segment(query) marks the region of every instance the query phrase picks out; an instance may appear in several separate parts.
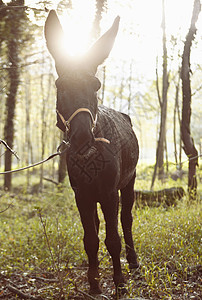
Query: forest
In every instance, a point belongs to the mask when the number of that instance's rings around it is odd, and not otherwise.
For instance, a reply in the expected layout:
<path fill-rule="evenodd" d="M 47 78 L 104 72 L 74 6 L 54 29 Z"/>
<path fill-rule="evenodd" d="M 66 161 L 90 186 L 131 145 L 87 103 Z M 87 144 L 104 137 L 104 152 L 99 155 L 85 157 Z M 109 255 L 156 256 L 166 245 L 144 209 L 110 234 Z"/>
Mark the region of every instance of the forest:
<path fill-rule="evenodd" d="M 201 299 L 202 251 L 201 245 L 202 197 L 202 169 L 200 164 L 202 148 L 202 83 L 202 17 L 200 0 L 144 0 L 125 1 L 115 0 L 64 0 L 58 1 L 0 0 L 0 68 L 1 72 L 0 91 L 1 112 L 0 117 L 0 299 L 158 299 Z M 67 172 L 65 146 L 66 135 L 56 127 L 57 118 L 56 109 L 56 83 L 57 75 L 53 59 L 48 51 L 44 34 L 45 21 L 51 8 L 56 10 L 64 30 L 66 39 L 63 46 L 72 60 L 76 60 L 105 32 L 109 29 L 117 15 L 121 16 L 119 30 L 112 50 L 109 56 L 98 69 L 97 76 L 102 84 L 97 94 L 99 104 L 119 111 L 130 116 L 134 130 L 137 136 L 140 150 L 135 185 L 135 203 L 132 211 L 133 217 L 133 238 L 140 265 L 137 270 L 130 270 L 125 259 L 124 239 L 120 224 L 118 228 L 122 243 L 121 262 L 124 276 L 126 280 L 127 295 L 122 296 L 116 293 L 112 277 L 112 262 L 105 244 L 105 223 L 100 205 L 97 210 L 100 219 L 99 274 L 103 293 L 99 296 L 91 295 L 88 290 L 87 270 L 88 266 L 87 259 L 83 244 L 83 230 Z"/>

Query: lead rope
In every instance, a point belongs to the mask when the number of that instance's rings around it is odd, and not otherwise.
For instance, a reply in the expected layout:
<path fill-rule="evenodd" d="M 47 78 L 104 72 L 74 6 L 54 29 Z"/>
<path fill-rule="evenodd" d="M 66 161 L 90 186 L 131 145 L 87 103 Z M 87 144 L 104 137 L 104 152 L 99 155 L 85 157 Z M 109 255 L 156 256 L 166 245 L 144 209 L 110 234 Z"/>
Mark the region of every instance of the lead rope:
<path fill-rule="evenodd" d="M 51 155 L 47 158 L 41 161 L 28 166 L 13 170 L 6 171 L 2 172 L 0 172 L 0 175 L 9 174 L 9 173 L 13 173 L 25 170 L 42 164 L 59 155 L 61 155 L 66 152 L 69 147 L 69 143 L 68 142 L 67 144 L 64 140 L 57 149 L 57 152 Z M 62 144 L 66 143 L 64 144 L 66 144 L 66 148 L 62 151 L 59 151 L 60 148 Z"/>

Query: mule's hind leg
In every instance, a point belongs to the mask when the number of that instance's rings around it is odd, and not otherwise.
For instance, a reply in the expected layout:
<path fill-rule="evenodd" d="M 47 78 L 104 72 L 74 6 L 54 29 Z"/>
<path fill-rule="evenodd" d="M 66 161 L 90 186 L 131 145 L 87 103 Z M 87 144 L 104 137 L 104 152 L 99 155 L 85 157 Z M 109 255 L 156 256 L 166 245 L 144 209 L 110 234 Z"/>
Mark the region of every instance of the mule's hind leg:
<path fill-rule="evenodd" d="M 139 266 L 137 260 L 137 256 L 134 249 L 134 245 L 132 235 L 132 224 L 133 220 L 132 213 L 132 209 L 134 202 L 134 183 L 136 175 L 136 172 L 133 177 L 126 187 L 122 189 L 121 190 L 121 206 L 122 204 L 121 211 L 121 220 L 124 236 L 124 238 L 126 246 L 126 257 L 129 264 L 129 268 L 131 269 L 136 268 Z"/>
<path fill-rule="evenodd" d="M 99 278 L 98 267 L 98 259 L 97 254 L 99 246 L 98 230 L 99 228 L 99 221 L 97 213 L 96 205 L 92 203 L 88 203 L 85 198 L 85 201 L 79 201 L 77 197 L 77 204 L 79 211 L 81 219 L 82 224 L 84 229 L 84 247 L 88 257 L 89 266 L 88 273 L 88 279 L 90 286 L 90 293 L 93 294 L 99 294 L 102 292 L 100 288 L 98 278 Z"/>

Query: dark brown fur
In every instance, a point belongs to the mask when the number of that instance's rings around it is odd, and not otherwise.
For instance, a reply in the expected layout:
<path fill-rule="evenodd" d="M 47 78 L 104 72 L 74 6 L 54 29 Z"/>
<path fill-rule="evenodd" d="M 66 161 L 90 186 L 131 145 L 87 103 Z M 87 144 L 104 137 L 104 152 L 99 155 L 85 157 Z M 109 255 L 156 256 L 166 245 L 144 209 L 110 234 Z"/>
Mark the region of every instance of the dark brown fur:
<path fill-rule="evenodd" d="M 120 259 L 121 243 L 118 231 L 118 223 L 119 189 L 121 193 L 121 219 L 126 247 L 126 255 L 130 268 L 138 267 L 137 258 L 134 248 L 131 229 L 132 225 L 132 216 L 131 212 L 134 201 L 134 184 L 139 151 L 137 139 L 133 131 L 130 118 L 126 115 L 103 106 L 98 106 L 96 93 L 100 86 L 100 82 L 95 76 L 96 68 L 108 55 L 111 49 L 118 30 L 118 17 L 107 33 L 100 38 L 81 61 L 73 62 L 65 59 L 57 48 L 57 36 L 62 35 L 59 21 L 55 12 L 51 11 L 47 19 L 45 27 L 45 33 L 48 49 L 55 59 L 56 67 L 59 77 L 56 83 L 57 91 L 57 109 L 66 121 L 78 108 L 88 108 L 97 120 L 95 128 L 92 132 L 92 120 L 88 112 L 80 112 L 73 118 L 68 136 L 70 143 L 70 147 L 67 153 L 67 166 L 70 182 L 75 194 L 76 201 L 84 231 L 84 245 L 89 261 L 88 279 L 90 286 L 90 292 L 96 294 L 101 292 L 98 280 L 98 259 L 97 254 L 99 246 L 98 232 L 99 228 L 99 221 L 97 211 L 97 203 L 100 203 L 106 223 L 106 236 L 105 243 L 112 258 L 114 271 L 114 281 L 116 288 L 124 286 L 124 280 L 121 269 Z M 58 115 L 57 126 L 65 132 L 65 127 L 59 115 Z M 103 141 L 95 141 L 100 137 L 109 140 L 110 144 Z"/>

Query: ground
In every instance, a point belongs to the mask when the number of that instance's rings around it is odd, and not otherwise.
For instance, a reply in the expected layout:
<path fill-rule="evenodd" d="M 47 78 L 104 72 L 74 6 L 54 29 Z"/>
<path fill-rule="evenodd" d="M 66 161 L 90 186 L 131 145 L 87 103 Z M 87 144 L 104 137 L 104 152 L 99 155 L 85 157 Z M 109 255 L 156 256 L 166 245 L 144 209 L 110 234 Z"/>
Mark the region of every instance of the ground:
<path fill-rule="evenodd" d="M 87 269 L 87 260 L 83 245 L 83 232 L 73 194 L 69 187 L 64 190 L 54 186 L 45 187 L 43 193 L 34 194 L 22 189 L 18 183 L 12 193 L 0 192 L 0 299 L 59 299 L 95 299 L 88 294 Z M 201 241 L 202 233 L 202 216 L 201 187 L 199 184 L 199 195 L 195 201 L 190 202 L 186 194 L 181 200 L 178 199 L 174 205 L 169 206 L 165 203 L 161 203 L 159 207 L 140 206 L 133 209 L 133 236 L 140 266 L 138 270 L 131 272 L 126 262 L 123 236 L 120 224 L 119 228 L 122 244 L 121 262 L 128 292 L 126 299 L 148 299 L 197 300 L 201 299 L 202 273 L 202 245 Z M 105 234 L 105 225 L 100 209 L 99 214 L 101 220 L 99 257 L 100 265 L 100 282 L 104 295 L 99 299 L 117 299 L 112 278 L 113 273 L 111 259 L 104 244 Z M 147 189 L 146 181 L 142 182 L 139 178 L 137 181 L 138 189 Z M 168 182 L 166 188 L 170 187 L 172 183 Z"/>

